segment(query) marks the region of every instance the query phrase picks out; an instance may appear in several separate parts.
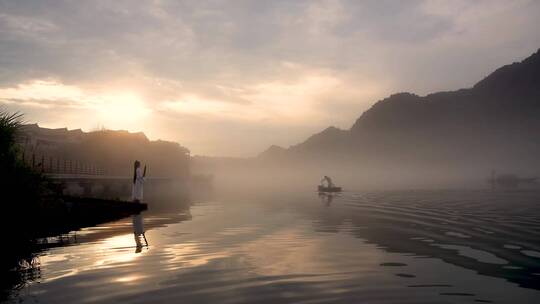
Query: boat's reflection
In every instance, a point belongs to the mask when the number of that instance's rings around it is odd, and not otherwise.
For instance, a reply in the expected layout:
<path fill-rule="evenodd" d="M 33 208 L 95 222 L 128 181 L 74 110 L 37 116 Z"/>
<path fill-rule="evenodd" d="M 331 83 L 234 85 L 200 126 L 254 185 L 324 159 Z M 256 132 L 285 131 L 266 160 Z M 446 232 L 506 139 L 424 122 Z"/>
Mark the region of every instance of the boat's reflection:
<path fill-rule="evenodd" d="M 322 204 L 328 207 L 331 205 L 334 199 L 337 194 L 319 192 L 319 197 L 321 201 Z"/>

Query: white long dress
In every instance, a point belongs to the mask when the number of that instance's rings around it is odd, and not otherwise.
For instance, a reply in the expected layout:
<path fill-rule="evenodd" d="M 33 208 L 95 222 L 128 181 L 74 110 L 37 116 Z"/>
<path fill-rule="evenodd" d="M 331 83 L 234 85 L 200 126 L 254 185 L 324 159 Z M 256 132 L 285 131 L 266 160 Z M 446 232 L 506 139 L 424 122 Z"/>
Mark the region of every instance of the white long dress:
<path fill-rule="evenodd" d="M 144 179 L 142 171 L 140 167 L 136 169 L 136 176 L 135 181 L 133 184 L 132 195 L 132 199 L 133 201 L 137 200 L 140 202 L 144 201 L 143 200 L 143 189 Z"/>

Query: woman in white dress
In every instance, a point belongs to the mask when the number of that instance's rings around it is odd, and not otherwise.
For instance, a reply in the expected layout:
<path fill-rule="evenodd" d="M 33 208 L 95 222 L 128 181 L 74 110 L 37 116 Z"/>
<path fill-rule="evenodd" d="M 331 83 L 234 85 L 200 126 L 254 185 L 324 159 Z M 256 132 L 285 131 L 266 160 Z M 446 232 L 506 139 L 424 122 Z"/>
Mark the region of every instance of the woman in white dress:
<path fill-rule="evenodd" d="M 132 193 L 132 198 L 133 202 L 139 203 L 143 201 L 143 188 L 144 180 L 146 172 L 146 166 L 143 172 L 140 166 L 140 163 L 137 159 L 134 164 L 133 186 Z"/>

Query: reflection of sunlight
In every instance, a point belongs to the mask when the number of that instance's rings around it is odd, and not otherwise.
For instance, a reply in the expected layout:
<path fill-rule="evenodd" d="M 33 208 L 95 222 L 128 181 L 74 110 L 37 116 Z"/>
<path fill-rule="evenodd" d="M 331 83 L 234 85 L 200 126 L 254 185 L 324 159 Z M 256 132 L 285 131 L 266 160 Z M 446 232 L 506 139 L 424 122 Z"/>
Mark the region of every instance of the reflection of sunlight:
<path fill-rule="evenodd" d="M 141 279 L 146 278 L 146 276 L 140 275 L 128 275 L 116 279 L 114 280 L 115 282 L 124 283 L 132 283 Z"/>
<path fill-rule="evenodd" d="M 125 234 L 123 235 L 115 236 L 105 239 L 102 243 L 98 244 L 100 248 L 98 249 L 107 249 L 124 248 L 132 246 L 134 246 L 134 242 L 133 235 L 131 234 Z"/>
<path fill-rule="evenodd" d="M 307 274 L 326 274 L 335 273 L 338 268 L 336 265 L 342 262 L 339 258 L 336 260 L 327 258 L 326 252 L 332 251 L 341 244 L 350 242 L 353 237 L 346 234 L 335 234 L 328 237 L 306 238 L 302 227 L 298 228 L 291 227 L 286 229 L 282 229 L 244 244 L 239 248 L 246 256 L 246 258 L 253 267 L 253 271 L 263 275 L 277 275 L 298 273 Z M 376 251 L 369 250 L 358 252 L 358 258 L 356 267 L 376 265 L 380 258 Z M 307 280 L 320 280 L 316 276 L 310 279 L 304 278 Z M 340 253 L 333 252 L 332 256 L 338 256 L 339 257 Z M 342 252 L 345 256 L 350 253 Z"/>
<path fill-rule="evenodd" d="M 317 262 L 320 260 L 319 255 L 324 251 L 319 247 L 322 247 L 321 240 L 302 240 L 302 246 L 291 246 L 290 242 L 297 243 L 301 237 L 300 232 L 292 228 L 277 231 L 272 234 L 264 236 L 247 243 L 241 247 L 241 250 L 247 253 L 248 260 L 255 266 L 254 270 L 265 275 L 271 275 L 293 273 L 316 273 L 321 271 L 321 264 Z M 324 271 L 331 271 L 331 269 L 327 269 Z"/>
<path fill-rule="evenodd" d="M 256 232 L 261 229 L 259 228 L 261 227 L 253 226 L 244 226 L 246 227 L 242 227 L 226 228 L 222 230 L 224 231 L 218 232 L 218 234 L 226 236 L 236 236 L 244 234 L 251 234 Z"/>
<path fill-rule="evenodd" d="M 43 273 L 45 277 L 41 282 L 56 280 L 65 277 L 71 276 L 79 273 L 79 269 L 75 268 L 65 267 L 62 271 L 58 272 L 48 273 L 45 270 L 56 264 L 62 265 L 64 266 L 69 264 L 72 256 L 68 254 L 60 254 L 56 252 L 51 251 L 44 255 L 39 256 L 39 263 Z"/>
<path fill-rule="evenodd" d="M 339 266 L 344 262 L 338 257 L 349 258 L 350 252 L 337 253 L 333 251 L 344 243 L 350 243 L 352 238 L 359 248 L 370 248 L 348 234 L 332 234 L 328 236 L 306 237 L 303 224 L 298 226 L 280 229 L 269 234 L 261 234 L 260 227 L 228 227 L 210 238 L 197 242 L 192 242 L 171 245 L 163 249 L 168 257 L 165 263 L 167 270 L 178 270 L 184 268 L 198 267 L 209 263 L 215 259 L 238 257 L 249 266 L 250 271 L 265 276 L 289 274 L 310 274 L 315 275 L 302 279 L 316 281 L 329 278 L 327 276 L 323 278 L 318 275 L 349 276 L 348 270 Z M 368 269 L 380 262 L 380 256 L 376 250 L 359 250 L 357 254 L 358 259 L 347 264 L 352 267 Z M 333 250 L 332 255 L 338 259 L 329 259 L 326 253 Z M 234 240 L 241 236 L 239 243 Z"/>
<path fill-rule="evenodd" d="M 135 246 L 135 242 L 133 234 L 126 234 L 123 235 L 112 237 L 105 240 L 101 243 L 96 244 L 94 251 L 107 253 L 100 259 L 96 260 L 95 265 L 107 265 L 117 263 L 128 262 L 133 260 L 139 255 L 134 251 Z"/>
<path fill-rule="evenodd" d="M 221 258 L 228 256 L 227 252 L 217 253 L 210 253 L 200 249 L 200 245 L 196 243 L 187 243 L 183 244 L 176 244 L 164 249 L 166 253 L 172 257 L 167 263 L 171 266 L 167 269 L 172 270 L 188 267 L 195 267 L 207 264 L 210 260 L 214 259 Z"/>
<path fill-rule="evenodd" d="M 47 273 L 43 281 L 51 281 L 66 277 L 71 276 L 84 271 L 102 268 L 111 268 L 118 267 L 118 264 L 133 262 L 136 258 L 142 255 L 135 252 L 135 242 L 133 234 L 123 234 L 125 235 L 116 236 L 106 239 L 101 242 L 85 244 L 77 247 L 71 247 L 76 251 L 69 254 L 62 254 L 50 252 L 49 254 L 44 255 L 39 258 L 42 269 L 55 269 L 54 265 L 59 265 L 62 271 Z M 130 278 L 125 278 L 121 280 L 127 280 Z"/>

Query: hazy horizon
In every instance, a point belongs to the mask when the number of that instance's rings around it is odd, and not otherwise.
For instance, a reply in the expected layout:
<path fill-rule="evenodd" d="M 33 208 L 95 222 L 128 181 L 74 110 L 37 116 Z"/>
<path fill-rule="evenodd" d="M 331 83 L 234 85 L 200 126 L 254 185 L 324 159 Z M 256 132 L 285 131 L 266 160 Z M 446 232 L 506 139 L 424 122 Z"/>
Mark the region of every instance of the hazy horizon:
<path fill-rule="evenodd" d="M 24 113 L 26 121 L 43 127 L 91 130 L 103 127 L 145 133 L 149 138 L 175 141 L 190 149 L 194 155 L 252 157 L 274 144 L 288 147 L 329 126 L 349 129 L 359 115 L 377 101 L 394 93 L 406 91 L 421 95 L 469 87 L 499 67 L 525 58 L 540 48 L 540 36 L 536 34 L 540 11 L 540 1 L 509 1 L 417 1 L 404 3 L 337 1 L 214 2 L 208 3 L 158 1 L 145 3 L 96 1 L 82 4 L 59 1 L 0 1 L 0 107 Z"/>

